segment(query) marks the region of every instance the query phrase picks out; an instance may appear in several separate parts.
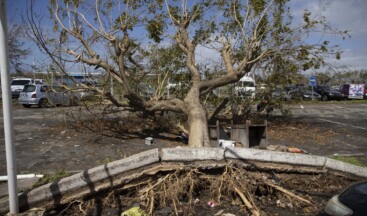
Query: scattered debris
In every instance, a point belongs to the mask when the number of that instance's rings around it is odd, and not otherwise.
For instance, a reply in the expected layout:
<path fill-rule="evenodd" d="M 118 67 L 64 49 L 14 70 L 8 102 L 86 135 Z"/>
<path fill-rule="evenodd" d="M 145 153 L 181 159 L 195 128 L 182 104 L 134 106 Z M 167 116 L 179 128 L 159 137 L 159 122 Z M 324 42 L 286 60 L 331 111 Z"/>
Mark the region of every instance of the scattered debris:
<path fill-rule="evenodd" d="M 200 201 L 197 197 L 194 201 L 194 204 L 196 204 L 200 202 Z"/>
<path fill-rule="evenodd" d="M 154 144 L 153 138 L 151 137 L 146 137 L 145 139 L 145 143 L 146 145 L 150 145 Z"/>
<path fill-rule="evenodd" d="M 144 210 L 140 209 L 140 207 L 133 207 L 125 211 L 120 215 L 122 216 L 145 216 L 147 215 Z"/>
<path fill-rule="evenodd" d="M 298 148 L 294 147 L 290 147 L 286 150 L 289 152 L 294 153 L 298 153 L 307 154 L 309 153 L 305 150 Z"/>
<path fill-rule="evenodd" d="M 284 143 L 284 141 L 290 143 L 294 146 L 304 145 L 310 142 L 315 143 L 319 145 L 332 144 L 336 136 L 341 133 L 345 133 L 345 131 L 341 131 L 338 133 L 332 129 L 328 130 L 324 130 L 316 125 L 307 123 L 302 121 L 297 121 L 290 120 L 288 121 L 274 121 L 269 123 L 267 132 L 268 136 L 272 138 L 272 143 Z"/>
<path fill-rule="evenodd" d="M 271 151 L 275 151 L 286 152 L 288 147 L 281 145 L 268 145 L 266 149 Z"/>
<path fill-rule="evenodd" d="M 208 204 L 212 209 L 213 207 L 214 209 L 215 205 L 214 201 L 209 201 Z"/>
<path fill-rule="evenodd" d="M 337 176 L 331 173 L 313 172 L 315 171 L 295 173 L 286 169 L 278 169 L 274 175 L 274 170 L 262 169 L 255 166 L 246 166 L 236 161 L 219 167 L 215 166 L 194 164 L 182 166 L 169 164 L 161 171 L 155 169 L 148 172 L 149 174 L 109 191 L 105 191 L 81 200 L 75 200 L 56 210 L 65 215 L 79 215 L 90 212 L 95 211 L 95 202 L 101 202 L 99 207 L 102 212 L 107 209 L 111 212 L 118 208 L 122 210 L 124 216 L 163 215 L 210 215 L 225 216 L 248 215 L 317 215 L 324 207 L 329 198 L 319 194 L 338 194 L 348 185 L 361 179 L 344 176 Z M 139 207 L 131 208 L 135 202 Z"/>
<path fill-rule="evenodd" d="M 225 211 L 223 209 L 219 211 L 213 216 L 217 216 L 222 215 L 222 213 Z"/>
<path fill-rule="evenodd" d="M 183 132 L 178 136 L 177 135 L 176 140 L 182 142 L 182 143 L 186 143 L 187 145 L 188 141 L 188 134 L 187 134 Z"/>
<path fill-rule="evenodd" d="M 219 139 L 218 142 L 218 144 L 219 142 L 218 147 L 222 148 L 235 147 L 236 145 L 236 141 L 228 140 Z"/>

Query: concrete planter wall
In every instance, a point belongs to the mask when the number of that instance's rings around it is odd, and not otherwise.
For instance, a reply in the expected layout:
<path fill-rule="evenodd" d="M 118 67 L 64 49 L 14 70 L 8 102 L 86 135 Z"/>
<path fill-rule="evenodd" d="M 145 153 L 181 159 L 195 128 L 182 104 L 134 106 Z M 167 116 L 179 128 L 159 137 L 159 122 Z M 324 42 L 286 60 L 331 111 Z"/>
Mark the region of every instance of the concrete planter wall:
<path fill-rule="evenodd" d="M 87 170 L 77 174 L 64 178 L 57 182 L 47 184 L 19 196 L 20 209 L 23 211 L 31 208 L 43 206 L 51 206 L 66 203 L 73 199 L 111 187 L 123 184 L 121 178 L 124 174 L 133 172 L 135 170 L 150 166 L 157 166 L 157 169 L 165 163 L 176 163 L 193 162 L 200 163 L 206 161 L 223 164 L 228 160 L 238 160 L 246 162 L 262 162 L 274 164 L 281 164 L 292 165 L 291 168 L 302 169 L 302 166 L 311 167 L 321 170 L 332 170 L 367 178 L 367 168 L 353 165 L 345 163 L 324 157 L 281 152 L 243 148 L 229 148 L 225 149 L 215 148 L 201 148 L 197 149 L 189 148 L 166 148 L 161 150 L 155 149 L 146 151 L 129 157 Z M 8 200 L 2 200 L 0 203 L 0 215 L 6 214 L 9 211 Z"/>

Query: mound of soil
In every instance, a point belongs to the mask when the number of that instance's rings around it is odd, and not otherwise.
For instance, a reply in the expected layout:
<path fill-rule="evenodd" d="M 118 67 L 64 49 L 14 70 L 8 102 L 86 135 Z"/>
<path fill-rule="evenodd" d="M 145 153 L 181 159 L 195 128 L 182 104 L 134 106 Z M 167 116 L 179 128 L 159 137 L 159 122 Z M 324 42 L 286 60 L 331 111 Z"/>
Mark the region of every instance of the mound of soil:
<path fill-rule="evenodd" d="M 172 215 L 280 215 L 316 215 L 320 213 L 328 200 L 334 195 L 339 193 L 349 185 L 360 180 L 355 177 L 347 177 L 340 174 L 322 171 L 316 172 L 300 172 L 272 169 L 266 170 L 257 168 L 256 166 L 237 162 L 231 162 L 221 166 L 208 166 L 189 164 L 177 166 L 172 165 L 167 169 L 163 169 L 153 175 L 145 176 L 115 188 L 99 192 L 70 202 L 54 209 L 43 211 L 41 215 L 120 215 L 127 210 L 136 207 L 147 215 L 167 216 Z"/>

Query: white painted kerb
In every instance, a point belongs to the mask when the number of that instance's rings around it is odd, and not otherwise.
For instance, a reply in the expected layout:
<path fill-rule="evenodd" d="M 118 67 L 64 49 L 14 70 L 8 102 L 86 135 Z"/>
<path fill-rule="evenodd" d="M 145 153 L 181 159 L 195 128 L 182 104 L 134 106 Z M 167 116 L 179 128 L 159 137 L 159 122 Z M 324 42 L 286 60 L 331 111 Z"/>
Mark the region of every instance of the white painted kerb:
<path fill-rule="evenodd" d="M 263 150 L 244 148 L 227 148 L 225 154 L 225 159 L 238 159 L 253 160 L 266 162 L 283 163 L 298 165 L 319 166 L 323 167 L 325 163 L 325 157 L 312 155 L 299 154 L 295 153 L 281 152 L 277 152 L 273 151 Z"/>

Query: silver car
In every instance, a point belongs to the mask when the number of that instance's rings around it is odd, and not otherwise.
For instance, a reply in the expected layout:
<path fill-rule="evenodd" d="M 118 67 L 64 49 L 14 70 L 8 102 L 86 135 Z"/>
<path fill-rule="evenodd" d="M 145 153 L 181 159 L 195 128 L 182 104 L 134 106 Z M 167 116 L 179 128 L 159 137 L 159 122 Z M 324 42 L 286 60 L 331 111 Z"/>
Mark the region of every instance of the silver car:
<path fill-rule="evenodd" d="M 75 105 L 79 102 L 79 98 L 74 94 L 70 91 L 67 91 L 66 89 L 59 86 L 51 86 L 40 84 L 35 84 L 33 85 L 25 85 L 22 91 L 19 96 L 18 101 L 22 105 L 27 108 L 31 107 L 32 105 L 36 105 L 39 107 L 57 106 L 62 105 Z"/>

